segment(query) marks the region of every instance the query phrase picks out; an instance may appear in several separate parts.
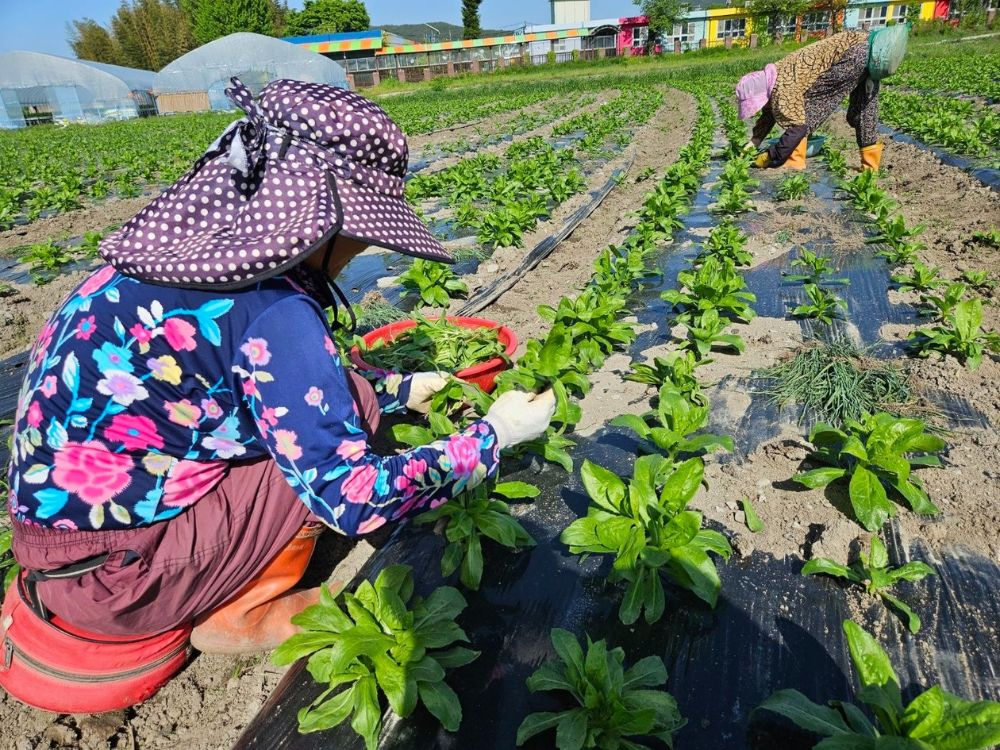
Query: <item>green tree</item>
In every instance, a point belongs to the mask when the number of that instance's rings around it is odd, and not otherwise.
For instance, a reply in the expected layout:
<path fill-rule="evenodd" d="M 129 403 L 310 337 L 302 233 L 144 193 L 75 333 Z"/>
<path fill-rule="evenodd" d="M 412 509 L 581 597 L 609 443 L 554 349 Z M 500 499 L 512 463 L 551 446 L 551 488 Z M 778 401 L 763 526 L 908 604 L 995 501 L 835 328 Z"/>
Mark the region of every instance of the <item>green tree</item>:
<path fill-rule="evenodd" d="M 647 46 L 651 48 L 662 36 L 668 36 L 673 33 L 674 26 L 682 22 L 689 9 L 689 4 L 683 0 L 634 0 L 635 4 L 640 7 L 641 14 L 649 18 L 649 30 Z"/>
<path fill-rule="evenodd" d="M 367 30 L 370 26 L 370 19 L 364 3 L 360 0 L 306 0 L 302 11 L 289 10 L 286 30 L 288 35 L 302 35 Z"/>
<path fill-rule="evenodd" d="M 238 32 L 248 32 L 274 36 L 281 35 L 285 28 L 286 7 L 275 0 L 181 0 L 182 6 L 189 18 L 194 39 L 199 46 L 221 37 Z"/>
<path fill-rule="evenodd" d="M 753 30 L 760 37 L 774 38 L 779 43 L 784 20 L 794 23 L 795 18 L 810 9 L 814 4 L 813 0 L 753 0 L 746 3 L 747 12 L 752 21 Z"/>
<path fill-rule="evenodd" d="M 847 5 L 847 0 L 820 0 L 812 6 L 811 10 L 820 11 L 825 11 L 830 13 L 830 29 L 831 33 L 836 33 L 842 30 L 842 26 Z"/>
<path fill-rule="evenodd" d="M 479 13 L 479 6 L 483 0 L 462 0 L 463 39 L 473 39 L 478 38 L 482 35 Z"/>
<path fill-rule="evenodd" d="M 123 0 L 107 28 L 88 18 L 74 21 L 70 24 L 68 42 L 78 58 L 156 71 L 192 48 L 194 43 L 188 18 L 176 0 Z"/>
<path fill-rule="evenodd" d="M 111 20 L 111 30 L 125 65 L 156 71 L 194 47 L 194 43 L 187 17 L 175 0 L 134 0 L 130 3 L 124 0 Z"/>
<path fill-rule="evenodd" d="M 81 20 L 75 20 L 68 24 L 68 42 L 74 53 L 78 59 L 114 64 L 122 64 L 121 53 L 115 40 L 106 28 L 89 18 L 85 18 Z"/>

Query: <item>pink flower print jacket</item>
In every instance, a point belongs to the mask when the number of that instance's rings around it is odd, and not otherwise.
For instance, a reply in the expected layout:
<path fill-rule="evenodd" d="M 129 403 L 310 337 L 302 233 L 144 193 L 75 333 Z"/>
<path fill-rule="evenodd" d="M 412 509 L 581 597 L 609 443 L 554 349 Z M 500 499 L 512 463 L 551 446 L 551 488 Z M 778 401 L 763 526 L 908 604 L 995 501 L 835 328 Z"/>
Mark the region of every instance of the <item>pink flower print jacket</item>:
<path fill-rule="evenodd" d="M 223 293 L 156 286 L 125 277 L 106 265 L 86 280 L 60 307 L 43 329 L 32 352 L 18 403 L 10 479 L 10 512 L 19 521 L 68 530 L 129 528 L 171 519 L 211 490 L 224 474 L 229 463 L 271 456 L 303 502 L 331 527 L 348 535 L 364 534 L 387 522 L 438 504 L 494 475 L 499 465 L 494 431 L 482 420 L 446 440 L 386 458 L 371 452 L 321 307 L 289 278 L 280 276 L 245 289 Z M 373 381 L 383 412 L 401 411 L 409 393 L 409 376 L 382 372 Z"/>

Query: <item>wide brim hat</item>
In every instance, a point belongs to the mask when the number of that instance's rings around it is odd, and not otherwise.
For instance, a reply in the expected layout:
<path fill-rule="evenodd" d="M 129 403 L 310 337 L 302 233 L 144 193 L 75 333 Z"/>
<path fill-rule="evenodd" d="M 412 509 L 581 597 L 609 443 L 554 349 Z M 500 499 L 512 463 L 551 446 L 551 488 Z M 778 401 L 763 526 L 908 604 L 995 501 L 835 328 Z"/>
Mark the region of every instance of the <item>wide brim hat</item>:
<path fill-rule="evenodd" d="M 333 86 L 282 79 L 268 84 L 257 101 L 236 77 L 225 94 L 247 114 L 231 125 L 186 174 L 99 245 L 101 256 L 125 275 L 164 285 L 221 289 L 240 288 L 288 270 L 337 234 L 415 257 L 452 263 L 452 258 L 403 198 L 408 151 L 404 134 L 381 107 L 354 92 Z"/>
<path fill-rule="evenodd" d="M 743 76 L 736 85 L 736 94 L 739 119 L 746 120 L 760 112 L 768 102 L 775 85 L 777 76 L 777 67 L 773 64 L 767 64 L 763 70 L 754 71 Z"/>

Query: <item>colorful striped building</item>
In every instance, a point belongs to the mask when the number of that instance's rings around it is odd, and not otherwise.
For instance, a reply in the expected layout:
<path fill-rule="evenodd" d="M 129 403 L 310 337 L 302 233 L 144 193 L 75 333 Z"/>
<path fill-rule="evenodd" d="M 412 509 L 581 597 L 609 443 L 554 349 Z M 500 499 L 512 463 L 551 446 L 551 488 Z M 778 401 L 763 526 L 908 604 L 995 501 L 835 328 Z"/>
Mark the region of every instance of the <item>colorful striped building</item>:
<path fill-rule="evenodd" d="M 589 0 L 550 0 L 552 24 L 527 26 L 518 33 L 478 39 L 427 43 L 410 42 L 378 30 L 288 38 L 288 42 L 339 61 L 344 66 L 353 85 L 360 87 L 375 85 L 387 76 L 413 82 L 465 72 L 485 72 L 504 66 L 647 54 L 649 47 L 648 18 L 641 16 L 591 20 Z M 759 35 L 805 38 L 826 35 L 832 26 L 831 11 L 815 10 L 796 16 L 772 20 L 767 29 L 756 29 L 744 5 L 721 4 L 718 0 L 694 0 L 683 22 L 676 25 L 670 34 L 658 40 L 654 48 L 664 52 L 724 46 L 747 46 Z M 909 3 L 886 0 L 849 0 L 838 24 L 841 28 L 875 28 L 904 20 L 927 20 L 950 17 L 950 0 L 927 0 Z"/>

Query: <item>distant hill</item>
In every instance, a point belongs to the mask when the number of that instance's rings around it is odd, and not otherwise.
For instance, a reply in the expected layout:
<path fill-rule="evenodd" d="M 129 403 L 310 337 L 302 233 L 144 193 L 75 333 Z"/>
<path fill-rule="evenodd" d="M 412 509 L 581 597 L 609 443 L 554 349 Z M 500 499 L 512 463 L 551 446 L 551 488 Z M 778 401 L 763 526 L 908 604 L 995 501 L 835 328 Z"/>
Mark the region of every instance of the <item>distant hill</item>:
<path fill-rule="evenodd" d="M 414 42 L 418 42 L 458 40 L 462 39 L 463 26 L 441 21 L 430 21 L 429 24 L 439 30 L 440 36 L 436 38 L 433 30 L 422 24 L 375 24 L 376 27 L 398 35 Z M 481 34 L 485 37 L 505 35 L 513 32 L 510 30 L 483 28 Z"/>

